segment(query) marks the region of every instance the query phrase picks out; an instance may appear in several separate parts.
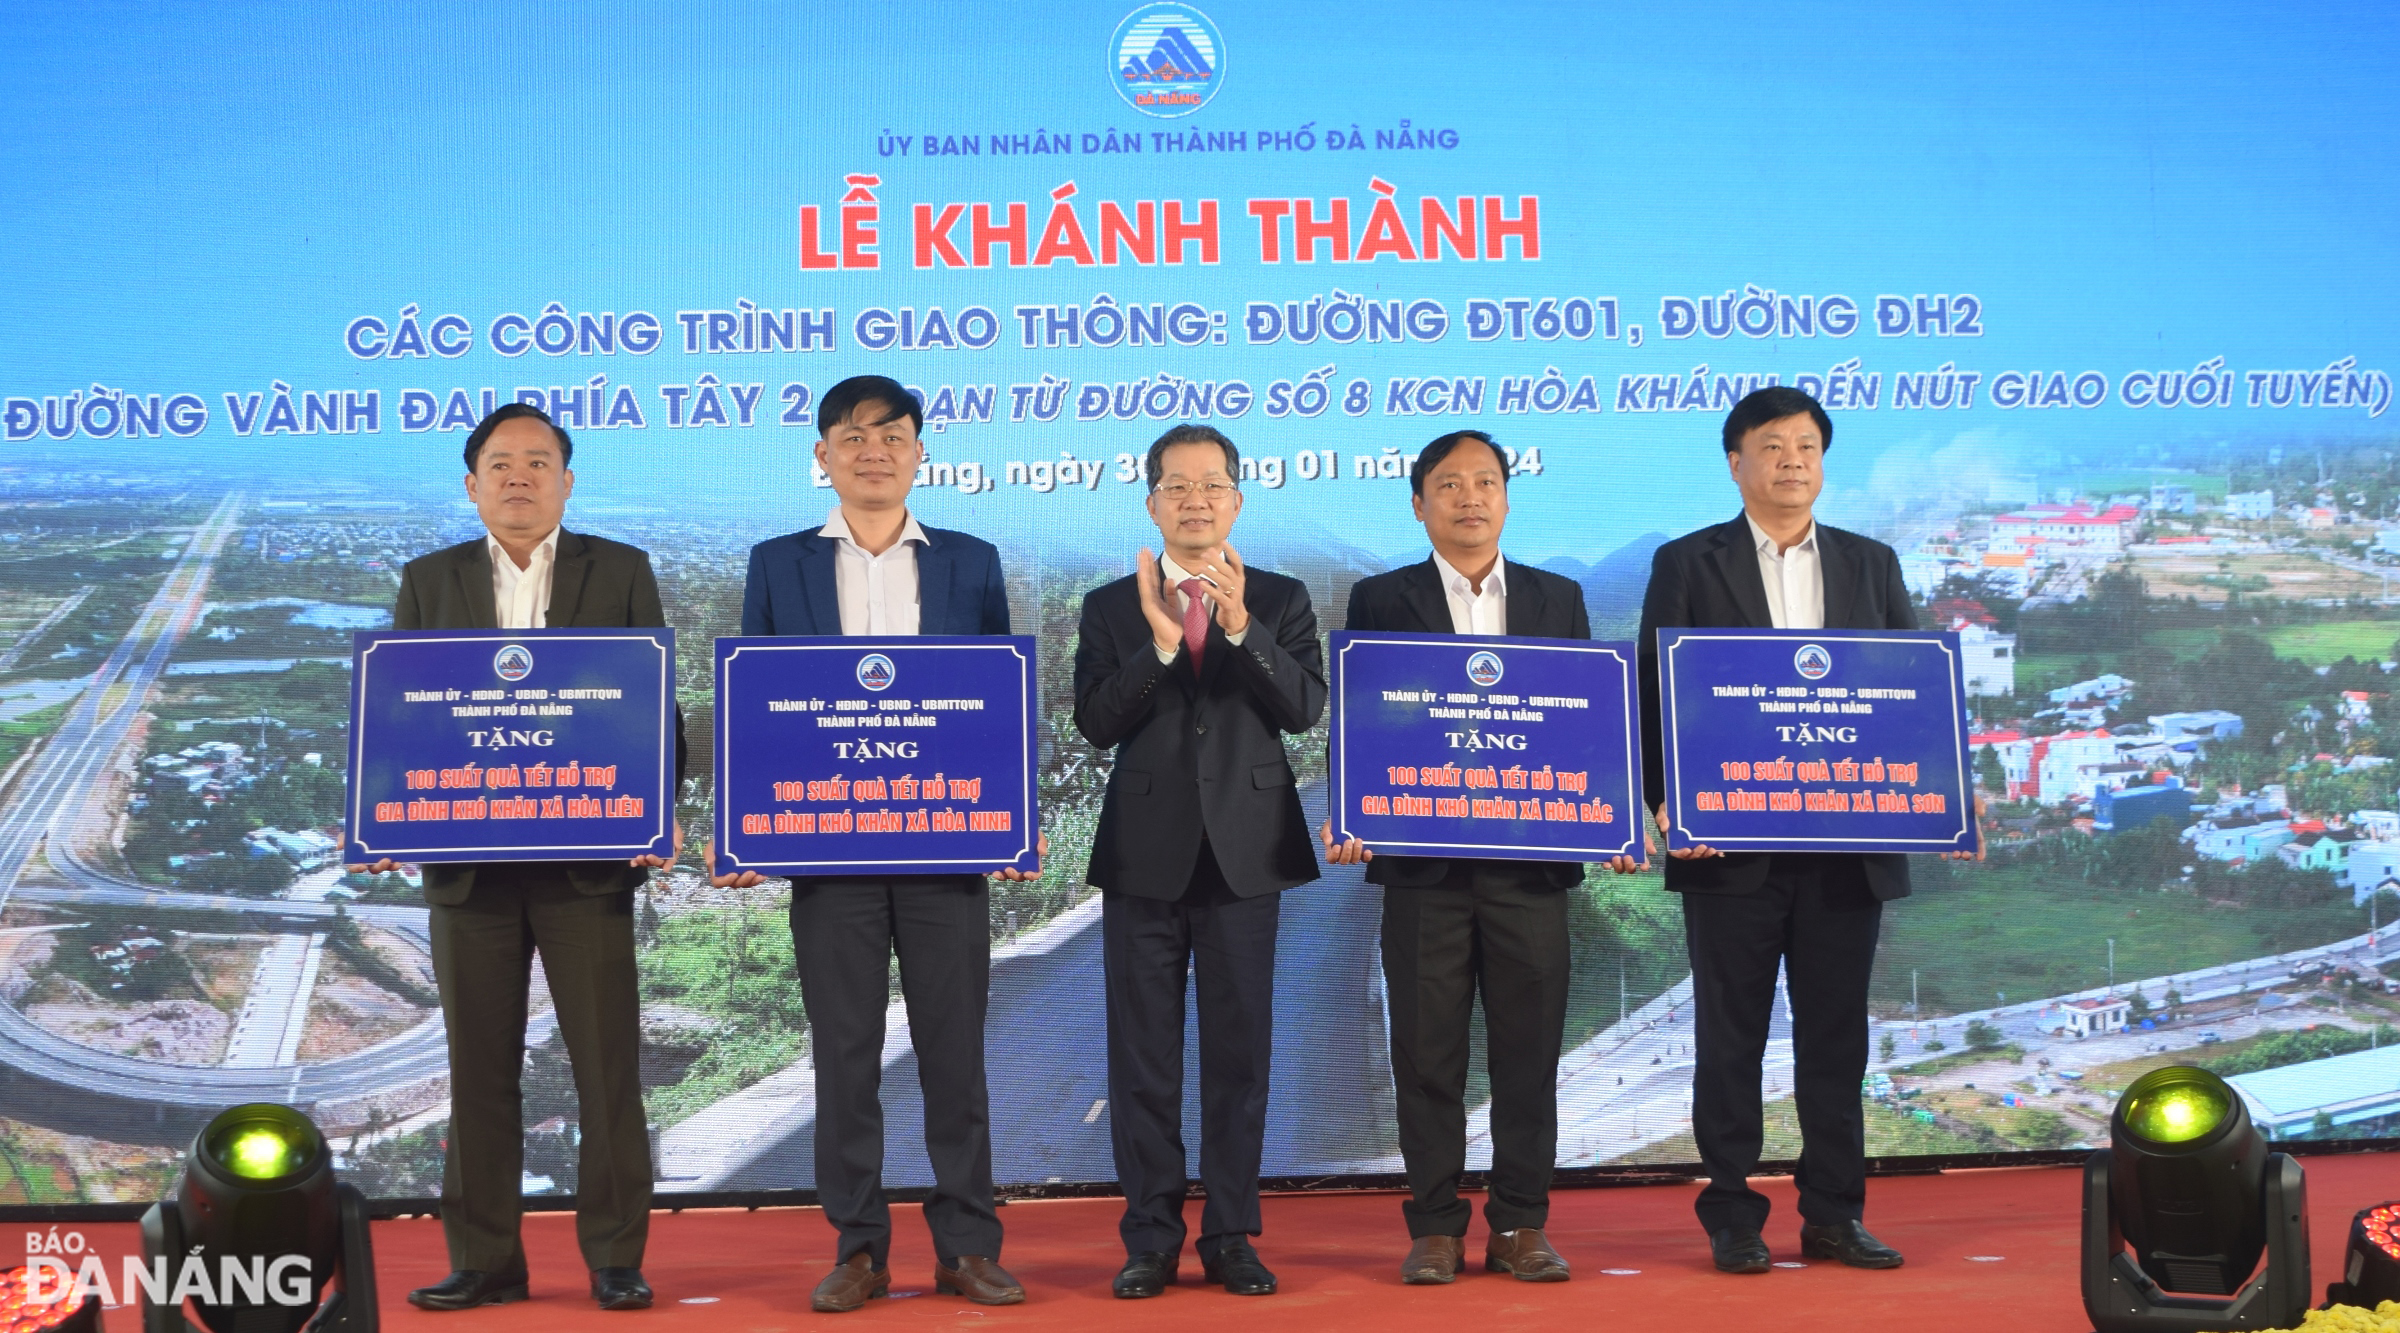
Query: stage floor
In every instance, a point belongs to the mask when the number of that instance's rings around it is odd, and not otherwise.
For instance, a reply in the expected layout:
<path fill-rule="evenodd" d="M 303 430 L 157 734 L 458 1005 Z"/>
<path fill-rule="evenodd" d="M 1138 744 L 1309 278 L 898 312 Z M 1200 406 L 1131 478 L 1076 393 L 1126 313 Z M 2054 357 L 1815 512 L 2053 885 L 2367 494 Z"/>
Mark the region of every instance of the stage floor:
<path fill-rule="evenodd" d="M 931 1292 L 932 1249 L 915 1207 L 895 1208 L 894 1295 L 844 1319 L 844 1326 L 980 1326 L 1218 1328 L 1231 1318 L 1251 1329 L 1456 1328 L 1462 1320 L 1513 1329 L 1609 1326 L 1765 1330 L 1842 1330 L 1934 1326 L 1955 1330 L 2086 1330 L 2075 1276 L 2080 1172 L 2057 1168 L 1988 1170 L 1873 1180 L 1867 1222 L 1908 1256 L 1904 1269 L 1865 1273 L 1824 1261 L 1742 1278 L 1715 1273 L 1691 1209 L 1692 1185 L 1559 1191 L 1549 1235 L 1576 1271 L 1569 1284 L 1532 1285 L 1480 1272 L 1481 1219 L 1468 1239 L 1472 1268 L 1450 1287 L 1402 1287 L 1395 1272 L 1408 1243 L 1395 1194 L 1319 1194 L 1269 1197 L 1259 1249 L 1283 1287 L 1273 1298 L 1235 1298 L 1199 1283 L 1197 1260 L 1186 1250 L 1182 1285 L 1140 1304 L 1111 1299 L 1107 1284 L 1121 1262 L 1114 1198 L 1010 1204 L 1005 1264 L 1028 1286 L 1026 1305 L 989 1309 Z M 663 1213 L 655 1220 L 646 1270 L 661 1300 L 652 1311 L 604 1315 L 589 1303 L 569 1215 L 537 1214 L 526 1220 L 534 1299 L 524 1304 L 441 1316 L 407 1306 L 406 1289 L 440 1278 L 446 1266 L 438 1221 L 414 1218 L 378 1224 L 375 1238 L 387 1328 L 555 1332 L 631 1325 L 764 1333 L 815 1325 L 807 1294 L 831 1264 L 834 1236 L 815 1209 Z M 2400 1154 L 2306 1158 L 2317 1291 L 2335 1274 L 2350 1215 L 2368 1204 L 2400 1196 Z M 1760 1184 L 1776 1205 L 1767 1238 L 1779 1262 L 1799 1263 L 1792 1184 L 1780 1178 Z M 111 1261 L 139 1242 L 130 1225 L 80 1228 Z M 109 1313 L 111 1327 L 132 1328 L 131 1310 Z"/>

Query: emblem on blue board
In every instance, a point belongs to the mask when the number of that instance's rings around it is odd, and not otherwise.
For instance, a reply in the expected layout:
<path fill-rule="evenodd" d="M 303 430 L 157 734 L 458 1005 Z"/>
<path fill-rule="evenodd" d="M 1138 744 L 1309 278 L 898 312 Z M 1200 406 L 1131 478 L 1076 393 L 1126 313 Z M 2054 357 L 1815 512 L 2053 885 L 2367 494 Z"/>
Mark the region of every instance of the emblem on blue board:
<path fill-rule="evenodd" d="M 1829 651 L 1821 645 L 1811 643 L 1802 646 L 1795 655 L 1794 662 L 1795 669 L 1804 679 L 1817 680 L 1829 675 L 1832 665 Z"/>
<path fill-rule="evenodd" d="M 1499 682 L 1504 674 L 1503 664 L 1497 655 L 1489 651 L 1478 651 L 1469 657 L 1466 664 L 1466 673 L 1471 682 L 1480 687 L 1489 687 Z"/>
<path fill-rule="evenodd" d="M 533 656 L 525 646 L 511 643 L 500 649 L 493 660 L 493 670 L 502 681 L 512 683 L 521 681 L 529 676 L 533 668 Z"/>
<path fill-rule="evenodd" d="M 1180 117 L 1198 110 L 1212 98 L 1223 82 L 1225 46 L 1219 29 L 1209 18 L 1188 4 L 1160 2 L 1143 5 L 1130 13 L 1118 26 L 1109 47 L 1114 80 L 1121 95 L 1138 110 L 1157 117 Z"/>
<path fill-rule="evenodd" d="M 865 655 L 859 662 L 856 671 L 858 682 L 869 691 L 880 691 L 890 687 L 896 675 L 896 667 L 889 657 L 879 653 Z"/>

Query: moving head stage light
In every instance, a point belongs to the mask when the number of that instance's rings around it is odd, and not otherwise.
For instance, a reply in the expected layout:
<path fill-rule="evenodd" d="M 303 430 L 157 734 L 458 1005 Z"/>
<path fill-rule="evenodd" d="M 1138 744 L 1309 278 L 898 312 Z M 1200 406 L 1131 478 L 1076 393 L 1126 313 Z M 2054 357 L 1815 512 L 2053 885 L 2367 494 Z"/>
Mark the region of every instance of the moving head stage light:
<path fill-rule="evenodd" d="M 2197 1067 L 2173 1066 L 2146 1073 L 2125 1090 L 2111 1118 L 2111 1147 L 2093 1154 L 2086 1165 L 2082 1241 L 2082 1284 L 2085 1307 L 2099 1333 L 2265 1329 L 2297 1324 L 2309 1301 L 2310 1283 L 2303 1172 L 2291 1157 L 2270 1151 L 2236 1091 L 2219 1076 Z"/>
<path fill-rule="evenodd" d="M 287 1107 L 264 1103 L 236 1106 L 218 1114 L 196 1137 L 177 1188 L 142 1218 L 144 1258 L 154 1266 L 164 1257 L 172 1299 L 145 1305 L 144 1333 L 190 1333 L 185 1302 L 210 1333 L 374 1333 L 379 1328 L 371 1242 L 364 1196 L 353 1186 L 335 1182 L 327 1141 L 307 1116 Z"/>

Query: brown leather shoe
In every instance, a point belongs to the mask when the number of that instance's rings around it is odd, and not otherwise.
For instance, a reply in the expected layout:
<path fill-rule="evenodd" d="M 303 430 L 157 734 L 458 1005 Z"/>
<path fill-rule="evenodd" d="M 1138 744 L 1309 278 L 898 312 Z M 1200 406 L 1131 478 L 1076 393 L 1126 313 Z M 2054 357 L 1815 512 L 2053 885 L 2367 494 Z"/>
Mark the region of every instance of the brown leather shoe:
<path fill-rule="evenodd" d="M 942 1266 L 937 1260 L 935 1287 L 937 1294 L 960 1295 L 976 1303 L 988 1305 L 1009 1305 L 1025 1301 L 1025 1291 L 1021 1284 L 993 1260 L 980 1256 L 959 1256 L 955 1268 Z"/>
<path fill-rule="evenodd" d="M 1513 1274 L 1519 1281 L 1538 1282 L 1562 1282 L 1570 1279 L 1571 1271 L 1565 1260 L 1551 1247 L 1539 1228 L 1521 1228 L 1514 1231 L 1493 1233 L 1488 1241 L 1485 1266 L 1488 1272 Z"/>
<path fill-rule="evenodd" d="M 832 1313 L 853 1311 L 862 1307 L 868 1299 L 888 1295 L 890 1284 L 889 1269 L 875 1270 L 870 1254 L 861 1251 L 833 1269 L 816 1287 L 811 1297 L 811 1308 L 818 1312 Z"/>
<path fill-rule="evenodd" d="M 1463 1256 L 1463 1238 L 1442 1235 L 1416 1237 L 1401 1267 L 1401 1279 L 1404 1284 L 1417 1285 L 1448 1284 L 1455 1281 Z"/>

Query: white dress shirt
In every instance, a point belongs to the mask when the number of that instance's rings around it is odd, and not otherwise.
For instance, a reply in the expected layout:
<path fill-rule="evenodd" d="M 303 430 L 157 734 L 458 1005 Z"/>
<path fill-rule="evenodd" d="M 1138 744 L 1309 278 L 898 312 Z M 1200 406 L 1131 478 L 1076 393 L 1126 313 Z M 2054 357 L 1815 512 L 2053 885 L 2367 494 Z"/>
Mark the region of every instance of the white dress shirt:
<path fill-rule="evenodd" d="M 555 527 L 537 546 L 526 566 L 522 570 L 496 537 L 487 535 L 487 546 L 494 572 L 495 611 L 498 629 L 545 628 L 553 584 L 555 556 L 560 530 Z"/>
<path fill-rule="evenodd" d="M 1162 551 L 1159 559 L 1166 592 L 1179 620 L 1185 613 L 1189 599 L 1182 591 L 1181 584 L 1189 579 L 1200 577 L 1184 569 Z M 1249 625 L 1240 632 L 1225 635 L 1228 643 L 1238 647 L 1244 642 Z M 1154 641 L 1153 646 L 1163 664 L 1172 664 L 1176 653 L 1158 649 Z M 1215 619 L 1212 607 L 1208 619 Z"/>
<path fill-rule="evenodd" d="M 1493 567 L 1485 577 L 1480 591 L 1476 590 L 1471 581 L 1436 552 L 1432 557 L 1442 581 L 1455 634 L 1500 635 L 1505 633 L 1506 615 L 1505 559 L 1496 557 Z"/>
<path fill-rule="evenodd" d="M 880 554 L 870 554 L 856 542 L 838 505 L 823 524 L 822 534 L 837 541 L 836 579 L 841 631 L 846 636 L 913 636 L 919 634 L 920 606 L 916 549 L 929 540 L 912 514 L 907 516 L 898 539 Z"/>
<path fill-rule="evenodd" d="M 1778 629 L 1824 629 L 1823 577 L 1818 544 L 1818 529 L 1812 520 L 1807 536 L 1788 550 L 1779 551 L 1776 541 L 1745 514 L 1754 541 L 1773 626 Z"/>

